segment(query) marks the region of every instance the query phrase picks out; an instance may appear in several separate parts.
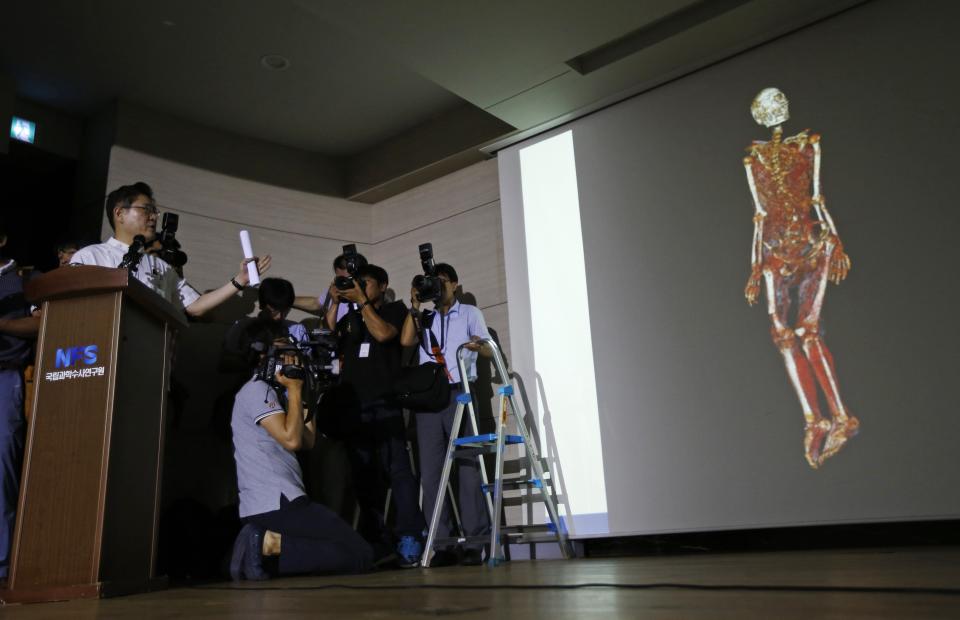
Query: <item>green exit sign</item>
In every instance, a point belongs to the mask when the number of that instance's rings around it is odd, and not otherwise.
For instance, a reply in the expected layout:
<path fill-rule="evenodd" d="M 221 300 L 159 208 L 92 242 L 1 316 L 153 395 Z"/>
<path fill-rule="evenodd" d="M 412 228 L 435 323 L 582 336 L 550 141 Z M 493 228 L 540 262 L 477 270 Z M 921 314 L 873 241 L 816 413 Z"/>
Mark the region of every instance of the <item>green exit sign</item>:
<path fill-rule="evenodd" d="M 14 116 L 12 119 L 10 131 L 10 137 L 17 140 L 28 143 L 33 144 L 35 140 L 36 125 L 34 122 Z"/>

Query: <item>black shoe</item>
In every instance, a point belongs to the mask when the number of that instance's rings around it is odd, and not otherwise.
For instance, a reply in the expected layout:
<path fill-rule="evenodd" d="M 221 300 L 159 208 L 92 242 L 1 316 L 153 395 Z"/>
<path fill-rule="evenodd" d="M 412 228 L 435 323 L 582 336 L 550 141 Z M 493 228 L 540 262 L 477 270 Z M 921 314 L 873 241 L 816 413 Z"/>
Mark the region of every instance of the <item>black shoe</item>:
<path fill-rule="evenodd" d="M 460 565 L 465 566 L 478 566 L 483 564 L 482 557 L 482 551 L 479 549 L 474 549 L 470 548 L 464 550 L 460 560 Z"/>
<path fill-rule="evenodd" d="M 452 566 L 458 564 L 458 558 L 456 553 L 451 550 L 436 550 L 430 561 L 430 567 L 437 567 Z"/>
<path fill-rule="evenodd" d="M 243 579 L 259 581 L 268 579 L 268 575 L 264 570 L 262 564 L 262 551 L 263 537 L 265 530 L 253 524 L 247 523 L 240 531 L 235 541 L 230 564 L 230 575 L 235 582 Z"/>

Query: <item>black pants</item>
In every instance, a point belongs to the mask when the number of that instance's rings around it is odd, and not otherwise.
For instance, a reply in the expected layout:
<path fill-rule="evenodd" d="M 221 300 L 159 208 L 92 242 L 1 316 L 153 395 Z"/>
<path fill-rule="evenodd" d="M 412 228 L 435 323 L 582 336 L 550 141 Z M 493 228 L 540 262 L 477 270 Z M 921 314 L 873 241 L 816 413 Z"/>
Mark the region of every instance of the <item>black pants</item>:
<path fill-rule="evenodd" d="M 369 545 L 345 522 L 324 506 L 310 502 L 308 496 L 302 496 L 291 501 L 281 495 L 281 505 L 278 510 L 244 517 L 243 521 L 252 523 L 281 535 L 281 550 L 278 569 L 280 574 L 319 573 L 354 573 L 368 570 L 372 566 L 373 552 Z"/>
<path fill-rule="evenodd" d="M 401 410 L 379 402 L 363 405 L 345 437 L 345 442 L 349 451 L 355 494 L 361 509 L 361 520 L 358 530 L 365 539 L 373 544 L 393 545 L 394 539 L 386 529 L 384 517 L 384 502 L 387 488 L 391 489 L 396 518 L 394 529 L 396 536 L 420 536 L 426 525 L 418 501 L 418 486 L 411 470 L 405 438 L 405 428 Z"/>
<path fill-rule="evenodd" d="M 469 422 L 469 411 L 464 407 L 459 432 L 453 429 L 453 419 L 458 405 L 456 398 L 463 391 L 458 387 L 451 386 L 451 396 L 449 405 L 439 413 L 425 412 L 416 413 L 417 433 L 420 456 L 421 480 L 423 491 L 423 509 L 427 519 L 431 518 L 438 495 L 438 489 L 450 434 L 456 431 L 460 437 L 466 431 L 472 435 L 473 430 Z M 465 536 L 485 535 L 490 532 L 489 514 L 481 488 L 481 479 L 477 457 L 473 455 L 455 458 L 458 494 L 458 506 Z M 440 538 L 451 536 L 452 521 L 448 504 L 444 501 L 436 536 Z M 480 548 L 478 543 L 467 547 Z"/>

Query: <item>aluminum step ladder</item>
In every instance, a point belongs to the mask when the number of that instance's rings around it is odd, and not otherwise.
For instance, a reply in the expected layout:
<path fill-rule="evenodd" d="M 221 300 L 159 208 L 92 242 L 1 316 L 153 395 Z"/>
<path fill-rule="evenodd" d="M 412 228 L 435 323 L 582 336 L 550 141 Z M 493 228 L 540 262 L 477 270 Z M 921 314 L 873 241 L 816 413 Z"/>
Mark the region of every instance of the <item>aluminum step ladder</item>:
<path fill-rule="evenodd" d="M 463 391 L 457 398 L 457 405 L 438 489 L 437 498 L 432 514 L 420 566 L 429 567 L 434 547 L 463 543 L 489 543 L 487 565 L 496 566 L 503 562 L 507 545 L 543 542 L 557 542 L 564 558 L 569 559 L 574 555 L 564 526 L 560 520 L 555 501 L 536 446 L 532 440 L 518 408 L 507 370 L 499 348 L 493 339 L 486 338 L 475 342 L 486 345 L 492 350 L 492 357 L 499 375 L 505 383 L 496 390 L 500 397 L 495 433 L 479 434 L 464 356 L 466 342 L 457 349 L 457 357 Z M 436 534 L 443 507 L 444 492 L 447 488 L 453 463 L 457 454 L 476 454 L 480 467 L 482 486 L 490 515 L 491 531 L 489 536 L 437 538 Z M 546 506 L 550 523 L 539 525 L 500 526 L 503 513 L 503 490 L 524 489 L 540 491 L 537 496 Z M 525 476 L 505 480 L 503 463 L 505 446 L 522 444 L 527 467 Z M 487 453 L 496 453 L 494 482 L 489 483 L 483 455 Z M 465 409 L 468 411 L 473 435 L 457 437 Z M 519 435 L 508 434 L 506 429 L 511 415 L 516 425 Z"/>

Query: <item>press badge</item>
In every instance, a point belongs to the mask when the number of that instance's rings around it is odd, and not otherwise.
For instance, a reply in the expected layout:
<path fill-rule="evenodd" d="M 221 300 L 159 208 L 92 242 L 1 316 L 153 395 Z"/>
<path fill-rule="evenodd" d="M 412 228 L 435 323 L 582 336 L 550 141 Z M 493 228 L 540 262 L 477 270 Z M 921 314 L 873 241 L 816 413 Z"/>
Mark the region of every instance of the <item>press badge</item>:
<path fill-rule="evenodd" d="M 369 357 L 370 349 L 370 342 L 364 342 L 360 344 L 359 355 L 360 358 L 365 358 Z"/>

